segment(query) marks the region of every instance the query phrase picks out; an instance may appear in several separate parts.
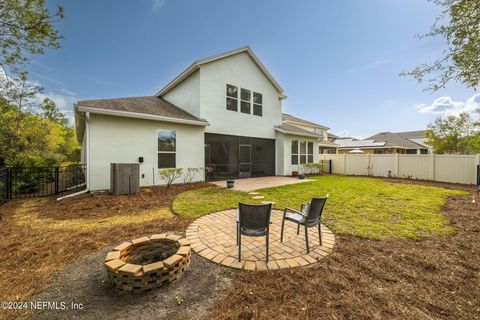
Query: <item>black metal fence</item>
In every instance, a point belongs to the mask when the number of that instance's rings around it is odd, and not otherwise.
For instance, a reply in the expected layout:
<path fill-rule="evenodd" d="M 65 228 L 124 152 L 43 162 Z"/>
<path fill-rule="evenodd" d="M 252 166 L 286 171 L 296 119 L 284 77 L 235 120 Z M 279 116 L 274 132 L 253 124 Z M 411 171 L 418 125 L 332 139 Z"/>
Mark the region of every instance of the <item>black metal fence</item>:
<path fill-rule="evenodd" d="M 1 204 L 5 202 L 9 199 L 9 170 L 6 168 L 0 168 L 0 204 Z"/>
<path fill-rule="evenodd" d="M 0 169 L 0 203 L 3 196 L 4 201 L 9 199 L 22 198 L 41 197 L 61 194 L 61 193 L 80 190 L 86 187 L 85 170 L 85 165 L 76 165 L 49 167 L 9 167 Z"/>
<path fill-rule="evenodd" d="M 477 191 L 479 191 L 480 193 L 480 165 L 477 165 Z"/>

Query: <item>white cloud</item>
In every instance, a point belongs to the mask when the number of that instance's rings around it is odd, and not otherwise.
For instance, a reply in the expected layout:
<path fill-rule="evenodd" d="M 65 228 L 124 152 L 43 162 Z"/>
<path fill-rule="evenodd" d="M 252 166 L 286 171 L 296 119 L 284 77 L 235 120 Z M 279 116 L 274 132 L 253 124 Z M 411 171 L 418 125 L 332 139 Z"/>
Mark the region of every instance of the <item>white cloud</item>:
<path fill-rule="evenodd" d="M 87 79 L 94 82 L 98 84 L 105 85 L 110 85 L 110 82 L 94 77 L 90 76 L 86 76 Z"/>
<path fill-rule="evenodd" d="M 157 12 L 166 4 L 167 0 L 153 0 L 153 3 L 152 8 L 155 13 Z"/>
<path fill-rule="evenodd" d="M 429 113 L 444 116 L 453 115 L 457 115 L 463 112 L 471 113 L 480 108 L 480 94 L 476 94 L 464 101 L 454 101 L 451 97 L 447 96 L 440 97 L 434 100 L 430 105 L 424 104 L 418 104 L 414 107 L 421 113 Z"/>
<path fill-rule="evenodd" d="M 339 131 L 335 133 L 334 134 L 340 137 L 346 137 L 350 136 L 350 131 L 346 129 Z"/>
<path fill-rule="evenodd" d="M 32 102 L 34 106 L 38 106 L 47 98 L 55 102 L 60 111 L 64 112 L 70 123 L 74 123 L 74 117 L 73 106 L 78 100 L 75 93 L 63 88 L 56 92 L 50 91 L 46 93 L 42 92 L 37 93 L 36 96 L 29 102 Z M 10 85 L 17 86 L 16 82 L 8 77 L 2 68 L 0 68 L 0 93 L 8 92 Z M 41 87 L 43 86 L 40 83 L 32 81 L 28 83 L 34 86 Z"/>
<path fill-rule="evenodd" d="M 29 73 L 41 79 L 46 80 L 53 83 L 61 86 L 66 85 L 63 82 L 59 81 L 47 76 L 31 71 Z"/>
<path fill-rule="evenodd" d="M 74 123 L 74 115 L 73 106 L 78 100 L 74 95 L 70 94 L 61 94 L 53 92 L 49 92 L 47 93 L 38 93 L 34 99 L 35 104 L 40 105 L 45 98 L 52 100 L 57 106 L 61 112 L 65 113 L 66 117 L 69 119 L 70 123 Z"/>

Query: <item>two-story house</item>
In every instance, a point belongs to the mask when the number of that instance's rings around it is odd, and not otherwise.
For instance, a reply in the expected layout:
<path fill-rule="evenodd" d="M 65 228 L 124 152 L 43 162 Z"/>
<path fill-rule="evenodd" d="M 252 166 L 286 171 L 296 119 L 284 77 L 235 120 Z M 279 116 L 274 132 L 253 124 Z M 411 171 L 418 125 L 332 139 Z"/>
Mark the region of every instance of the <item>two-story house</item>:
<path fill-rule="evenodd" d="M 157 169 L 170 168 L 192 168 L 209 167 L 209 179 L 240 178 L 279 175 L 289 175 L 303 163 L 319 162 L 319 143 L 327 140 L 328 128 L 317 124 L 282 113 L 282 101 L 286 98 L 281 87 L 248 46 L 201 60 L 196 61 L 153 96 L 79 101 L 75 106 L 75 113 L 78 139 L 82 146 L 82 162 L 87 165 L 87 184 L 89 190 L 109 189 L 110 180 L 110 163 L 121 163 L 140 162 L 141 186 L 162 184 Z"/>

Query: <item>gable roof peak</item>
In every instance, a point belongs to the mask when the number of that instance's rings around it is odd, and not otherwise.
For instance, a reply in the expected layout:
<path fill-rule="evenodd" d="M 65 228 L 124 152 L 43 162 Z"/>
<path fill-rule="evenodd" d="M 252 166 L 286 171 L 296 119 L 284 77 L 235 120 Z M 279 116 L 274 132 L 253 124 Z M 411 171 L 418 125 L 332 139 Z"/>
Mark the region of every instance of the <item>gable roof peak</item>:
<path fill-rule="evenodd" d="M 249 54 L 248 55 L 271 83 L 283 98 L 283 89 L 273 77 L 255 54 L 249 46 L 244 46 L 239 48 L 231 50 L 218 54 L 204 58 L 196 60 L 187 68 L 176 77 L 159 91 L 155 95 L 159 97 L 163 96 L 182 82 L 201 67 L 202 65 L 219 60 L 238 54 L 243 53 Z"/>

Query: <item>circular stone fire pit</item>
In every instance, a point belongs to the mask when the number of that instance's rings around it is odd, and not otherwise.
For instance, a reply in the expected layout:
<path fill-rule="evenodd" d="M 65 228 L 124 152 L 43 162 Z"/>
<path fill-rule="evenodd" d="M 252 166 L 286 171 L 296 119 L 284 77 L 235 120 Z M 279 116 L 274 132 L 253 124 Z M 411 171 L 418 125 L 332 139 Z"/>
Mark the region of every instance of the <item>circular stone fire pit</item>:
<path fill-rule="evenodd" d="M 150 237 L 144 237 L 125 242 L 119 245 L 106 255 L 105 265 L 110 283 L 114 286 L 122 290 L 130 292 L 140 291 L 144 291 L 167 285 L 180 277 L 190 262 L 191 258 L 191 251 L 190 242 L 186 239 L 180 236 L 171 234 L 157 234 Z"/>

